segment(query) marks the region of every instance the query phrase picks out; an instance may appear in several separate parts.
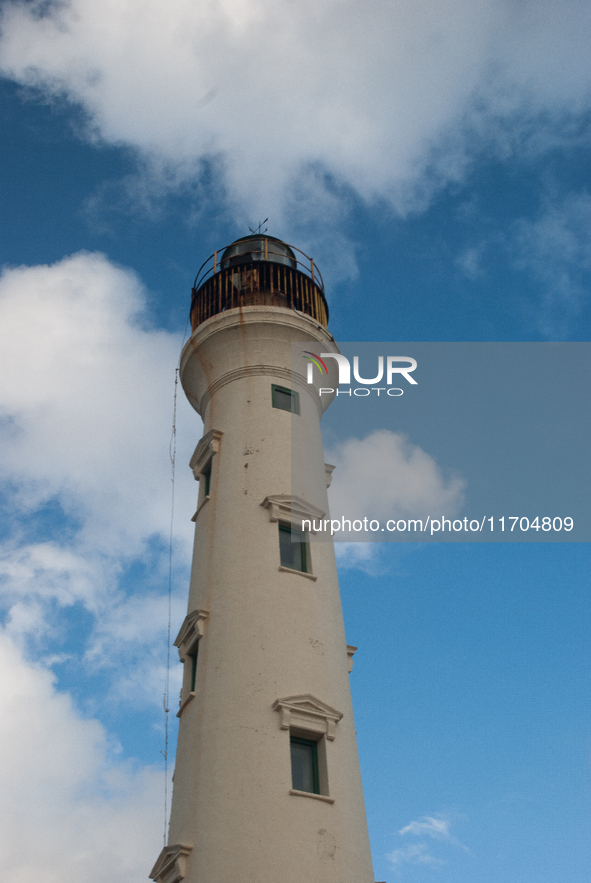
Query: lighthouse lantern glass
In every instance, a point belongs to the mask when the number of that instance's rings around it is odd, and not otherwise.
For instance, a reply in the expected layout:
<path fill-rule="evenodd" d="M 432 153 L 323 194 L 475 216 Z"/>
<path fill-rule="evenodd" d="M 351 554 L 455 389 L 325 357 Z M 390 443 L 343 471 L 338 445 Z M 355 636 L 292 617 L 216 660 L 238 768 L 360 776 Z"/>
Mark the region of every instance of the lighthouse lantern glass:
<path fill-rule="evenodd" d="M 221 269 L 225 269 L 238 263 L 245 262 L 267 260 L 271 262 L 285 265 L 297 269 L 297 262 L 294 253 L 290 247 L 281 241 L 271 237 L 246 237 L 238 240 L 224 250 L 220 263 Z"/>

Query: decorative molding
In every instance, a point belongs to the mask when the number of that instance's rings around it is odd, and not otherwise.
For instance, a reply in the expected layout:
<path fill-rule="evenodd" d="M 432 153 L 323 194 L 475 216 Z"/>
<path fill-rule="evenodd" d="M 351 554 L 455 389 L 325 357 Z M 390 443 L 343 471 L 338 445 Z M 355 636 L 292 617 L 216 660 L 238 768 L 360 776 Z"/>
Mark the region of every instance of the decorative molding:
<path fill-rule="evenodd" d="M 178 711 L 176 716 L 180 719 L 181 715 L 188 704 L 195 698 L 196 694 L 195 692 L 190 692 L 186 698 L 181 703 L 179 707 L 179 711 Z"/>
<path fill-rule="evenodd" d="M 186 859 L 193 847 L 182 844 L 175 844 L 163 848 L 149 876 L 156 883 L 179 883 L 185 878 L 186 870 Z"/>
<path fill-rule="evenodd" d="M 302 320 L 307 326 L 312 326 L 320 332 L 320 336 L 316 336 L 316 341 L 323 346 L 328 340 L 336 346 L 334 338 L 325 326 L 312 316 L 299 310 L 265 304 L 266 305 L 249 305 L 247 311 L 242 307 L 234 307 L 213 315 L 198 326 L 185 346 L 186 350 L 192 342 L 194 350 L 204 339 L 212 334 L 228 328 L 237 328 L 241 329 L 246 325 L 258 324 L 272 322 L 281 324 L 297 332 L 296 341 L 302 339 Z M 307 327 L 304 332 L 310 333 Z"/>
<path fill-rule="evenodd" d="M 325 463 L 324 465 L 325 469 L 326 483 L 327 488 L 329 488 L 332 482 L 332 473 L 336 467 L 333 465 Z"/>
<path fill-rule="evenodd" d="M 348 672 L 351 673 L 354 664 L 353 657 L 358 647 L 351 645 L 347 645 L 347 654 Z"/>
<path fill-rule="evenodd" d="M 224 374 L 213 382 L 204 393 L 200 402 L 201 413 L 204 414 L 208 404 L 213 394 L 226 384 L 245 377 L 260 376 L 267 376 L 280 379 L 291 388 L 296 386 L 303 390 L 310 392 L 313 387 L 307 383 L 303 376 L 287 368 L 275 365 L 265 365 L 262 364 L 237 368 Z M 319 396 L 313 396 L 316 405 L 321 410 Z"/>
<path fill-rule="evenodd" d="M 197 643 L 204 634 L 205 623 L 209 615 L 209 611 L 201 609 L 196 609 L 187 615 L 174 642 L 174 646 L 179 647 L 179 654 L 181 662 L 184 662 L 187 655 L 193 655 L 196 649 Z"/>
<path fill-rule="evenodd" d="M 190 520 L 195 523 L 200 512 L 203 508 L 206 503 L 211 499 L 211 495 L 206 495 L 198 506 L 196 511 Z"/>
<path fill-rule="evenodd" d="M 204 435 L 199 442 L 192 456 L 189 464 L 193 472 L 195 479 L 198 480 L 209 460 L 219 451 L 221 438 L 223 434 L 222 431 L 213 429 Z"/>
<path fill-rule="evenodd" d="M 306 797 L 314 799 L 323 801 L 330 804 L 334 804 L 335 799 L 326 795 L 323 795 L 310 792 L 299 791 L 294 789 L 290 789 L 289 794 L 292 795 Z"/>
<path fill-rule="evenodd" d="M 329 741 L 334 740 L 336 733 L 336 725 L 342 718 L 343 714 L 310 694 L 303 694 L 275 700 L 272 707 L 280 713 L 280 728 L 285 730 L 298 729 L 308 732 L 324 734 Z"/>
<path fill-rule="evenodd" d="M 296 496 L 282 494 L 280 495 L 271 495 L 266 497 L 260 505 L 269 510 L 269 518 L 271 522 L 276 522 L 280 521 L 291 525 L 301 531 L 302 520 L 311 520 L 313 529 L 309 532 L 315 533 L 313 526 L 313 521 L 323 519 L 325 515 L 323 511 L 311 505 L 301 498 Z"/>
<path fill-rule="evenodd" d="M 279 572 L 291 573 L 308 579 L 313 581 L 317 581 L 318 576 L 313 574 L 291 568 L 286 567 L 282 565 L 278 567 Z"/>

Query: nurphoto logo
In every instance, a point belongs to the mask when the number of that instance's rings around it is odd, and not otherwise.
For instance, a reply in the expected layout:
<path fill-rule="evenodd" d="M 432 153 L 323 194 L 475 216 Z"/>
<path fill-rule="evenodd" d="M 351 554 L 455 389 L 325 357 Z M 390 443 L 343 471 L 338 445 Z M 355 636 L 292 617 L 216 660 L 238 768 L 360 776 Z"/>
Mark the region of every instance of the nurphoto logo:
<path fill-rule="evenodd" d="M 414 358 L 399 356 L 385 356 L 386 368 L 384 372 L 384 356 L 379 356 L 376 376 L 372 378 L 365 378 L 360 376 L 358 355 L 353 357 L 353 378 L 362 386 L 346 389 L 339 388 L 345 385 L 351 386 L 351 367 L 349 359 L 340 353 L 321 353 L 320 355 L 307 351 L 301 353 L 308 362 L 307 369 L 307 383 L 311 385 L 314 381 L 314 366 L 318 369 L 322 376 L 328 375 L 328 369 L 324 359 L 333 359 L 337 361 L 338 367 L 338 386 L 336 395 L 344 395 L 369 396 L 374 390 L 379 396 L 382 391 L 389 396 L 397 397 L 404 394 L 404 389 L 393 386 L 394 380 L 401 377 L 412 385 L 417 385 L 417 381 L 410 375 L 417 367 L 417 362 Z M 325 388 L 319 387 L 319 395 L 336 393 L 334 388 Z M 384 379 L 385 372 L 386 378 L 386 387 L 375 386 Z"/>

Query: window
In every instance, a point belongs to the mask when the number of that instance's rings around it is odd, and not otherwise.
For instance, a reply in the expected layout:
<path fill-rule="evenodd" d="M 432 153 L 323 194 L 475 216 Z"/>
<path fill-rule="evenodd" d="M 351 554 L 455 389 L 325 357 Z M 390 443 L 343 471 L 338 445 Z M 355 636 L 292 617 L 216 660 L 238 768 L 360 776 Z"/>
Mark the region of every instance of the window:
<path fill-rule="evenodd" d="M 308 545 L 305 539 L 305 533 L 294 528 L 290 525 L 279 523 L 279 531 L 280 563 L 282 567 L 306 573 L 308 572 L 309 557 L 308 552 Z"/>
<path fill-rule="evenodd" d="M 290 741 L 292 780 L 292 786 L 294 790 L 320 795 L 318 757 L 318 746 L 316 742 L 308 739 L 291 736 Z"/>
<path fill-rule="evenodd" d="M 299 402 L 299 395 L 296 391 L 273 384 L 272 385 L 272 403 L 274 408 L 292 412 L 299 415 L 300 411 Z"/>
<path fill-rule="evenodd" d="M 180 717 L 184 709 L 194 697 L 196 690 L 196 681 L 198 666 L 198 657 L 200 641 L 204 635 L 205 625 L 209 615 L 207 610 L 196 609 L 186 616 L 174 644 L 179 648 L 179 655 L 184 667 L 183 672 L 183 683 L 181 693 L 181 701 L 178 716 Z"/>
<path fill-rule="evenodd" d="M 203 483 L 203 492 L 204 497 L 210 495 L 211 477 L 212 462 L 211 459 L 204 468 L 202 473 Z"/>
<path fill-rule="evenodd" d="M 190 692 L 193 693 L 195 692 L 196 678 L 197 669 L 198 649 L 198 641 L 194 651 L 189 657 L 191 666 L 190 675 Z"/>
<path fill-rule="evenodd" d="M 219 453 L 220 449 L 221 440 L 223 433 L 218 430 L 210 430 L 199 442 L 190 461 L 190 466 L 193 472 L 194 478 L 200 482 L 198 510 L 192 518 L 195 520 L 199 511 L 204 503 L 211 493 L 211 480 L 213 464 L 213 458 Z"/>
<path fill-rule="evenodd" d="M 310 694 L 303 694 L 276 699 L 272 708 L 280 713 L 280 728 L 285 731 L 289 731 L 292 787 L 290 793 L 296 796 L 308 797 L 334 804 L 334 798 L 329 796 L 328 747 L 335 740 L 338 722 L 342 719 L 343 714 Z"/>

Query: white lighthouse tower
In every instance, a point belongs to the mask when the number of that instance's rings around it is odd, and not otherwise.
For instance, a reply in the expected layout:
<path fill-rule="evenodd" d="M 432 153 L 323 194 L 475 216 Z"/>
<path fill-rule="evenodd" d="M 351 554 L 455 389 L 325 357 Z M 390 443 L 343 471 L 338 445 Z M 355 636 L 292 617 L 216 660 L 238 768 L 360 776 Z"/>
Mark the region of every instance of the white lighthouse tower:
<path fill-rule="evenodd" d="M 331 400 L 307 381 L 304 358 L 299 369 L 292 370 L 292 343 L 311 353 L 339 352 L 327 326 L 328 313 L 321 280 L 311 259 L 273 237 L 257 234 L 237 241 L 205 263 L 193 289 L 191 316 L 193 333 L 182 353 L 180 375 L 188 399 L 204 420 L 204 433 L 190 462 L 200 486 L 195 522 L 195 543 L 187 614 L 176 641 L 184 668 L 177 756 L 168 845 L 162 850 L 150 876 L 159 883 L 374 883 L 372 870 L 348 676 L 352 651 L 345 638 L 332 542 L 312 543 L 301 522 L 328 517 L 327 482 L 330 472 L 323 459 L 319 417 Z M 305 454 L 305 465 L 292 480 L 292 444 Z M 329 375 L 321 384 L 336 389 L 338 380 Z"/>

